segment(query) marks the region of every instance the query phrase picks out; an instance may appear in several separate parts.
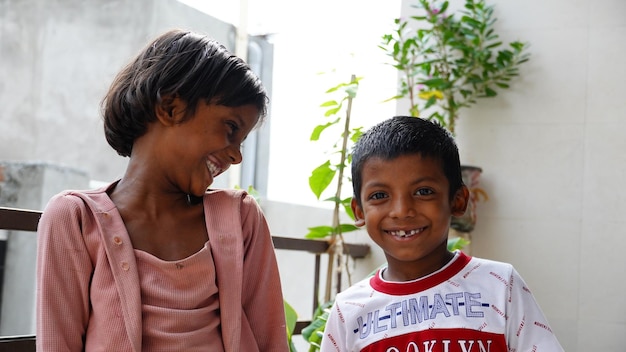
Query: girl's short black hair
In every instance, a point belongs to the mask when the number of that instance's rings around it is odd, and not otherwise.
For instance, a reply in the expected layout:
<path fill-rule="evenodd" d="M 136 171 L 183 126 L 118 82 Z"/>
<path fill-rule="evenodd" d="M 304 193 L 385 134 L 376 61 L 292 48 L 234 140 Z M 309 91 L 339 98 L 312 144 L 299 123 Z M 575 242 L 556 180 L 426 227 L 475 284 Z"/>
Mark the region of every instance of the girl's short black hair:
<path fill-rule="evenodd" d="M 372 127 L 362 135 L 354 146 L 352 155 L 351 172 L 354 196 L 358 205 L 362 205 L 360 195 L 362 184 L 362 171 L 364 163 L 371 158 L 377 157 L 387 161 L 403 155 L 418 154 L 422 156 L 439 160 L 450 187 L 449 196 L 452 200 L 455 194 L 463 185 L 458 148 L 452 135 L 438 123 L 420 118 L 407 116 L 395 116 Z M 407 165 L 408 169 L 412 165 Z"/>
<path fill-rule="evenodd" d="M 122 156 L 131 156 L 133 142 L 146 132 L 148 124 L 156 120 L 155 108 L 161 103 L 163 97 L 170 96 L 179 98 L 187 104 L 187 110 L 183 121 L 191 117 L 200 101 L 231 107 L 253 105 L 259 110 L 259 122 L 263 120 L 267 113 L 268 96 L 259 78 L 243 60 L 230 52 L 220 43 L 206 36 L 183 30 L 171 30 L 159 36 L 149 44 L 125 67 L 119 72 L 112 83 L 101 104 L 105 135 L 108 143 Z"/>

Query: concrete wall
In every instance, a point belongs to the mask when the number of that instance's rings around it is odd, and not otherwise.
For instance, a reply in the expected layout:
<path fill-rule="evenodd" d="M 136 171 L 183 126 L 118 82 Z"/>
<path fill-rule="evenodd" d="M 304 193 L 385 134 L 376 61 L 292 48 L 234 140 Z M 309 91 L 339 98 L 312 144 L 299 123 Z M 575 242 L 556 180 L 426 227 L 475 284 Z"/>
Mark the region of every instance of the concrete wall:
<path fill-rule="evenodd" d="M 70 0 L 59 1 L 39 0 L 0 0 L 0 105 L 4 107 L 0 113 L 0 126 L 2 133 L 0 140 L 0 160 L 29 161 L 36 160 L 85 170 L 93 179 L 109 181 L 122 176 L 127 160 L 117 155 L 105 141 L 99 111 L 99 104 L 114 76 L 124 64 L 151 39 L 162 32 L 173 27 L 196 30 L 210 35 L 234 51 L 235 28 L 173 0 L 128 0 L 94 1 Z"/>
<path fill-rule="evenodd" d="M 626 2 L 619 0 L 590 1 L 542 0 L 511 1 L 491 0 L 496 6 L 497 27 L 503 40 L 522 40 L 531 43 L 532 58 L 521 70 L 521 78 L 513 83 L 512 89 L 491 100 L 483 100 L 469 110 L 462 111 L 457 133 L 463 162 L 483 167 L 482 185 L 491 198 L 479 205 L 478 224 L 472 235 L 472 255 L 512 262 L 525 279 L 548 317 L 553 328 L 567 352 L 605 351 L 622 352 L 626 343 L 626 302 L 622 297 L 626 284 L 623 279 L 626 263 L 620 244 L 626 228 L 626 195 L 623 185 L 626 173 L 626 95 L 624 58 L 626 54 Z M 403 15 L 409 15 L 412 1 L 403 0 Z M 450 6 L 458 8 L 464 1 L 452 0 Z"/>

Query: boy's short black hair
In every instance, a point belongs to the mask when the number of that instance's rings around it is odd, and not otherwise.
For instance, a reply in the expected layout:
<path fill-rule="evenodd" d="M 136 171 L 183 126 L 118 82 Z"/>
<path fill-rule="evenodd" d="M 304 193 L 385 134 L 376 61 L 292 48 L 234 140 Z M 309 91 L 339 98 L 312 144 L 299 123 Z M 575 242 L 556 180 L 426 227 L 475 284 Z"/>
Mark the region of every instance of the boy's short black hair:
<path fill-rule="evenodd" d="M 130 156 L 134 141 L 146 132 L 148 124 L 156 120 L 155 107 L 167 96 L 174 96 L 184 101 L 187 105 L 187 110 L 183 121 L 192 116 L 199 101 L 232 107 L 236 107 L 252 104 L 259 110 L 259 122 L 263 120 L 267 112 L 268 96 L 260 80 L 243 60 L 230 52 L 220 43 L 203 35 L 176 29 L 162 34 L 149 44 L 125 67 L 116 76 L 102 102 L 102 111 L 106 140 L 121 156 Z"/>
<path fill-rule="evenodd" d="M 351 173 L 354 196 L 359 206 L 361 206 L 360 192 L 362 185 L 362 171 L 364 163 L 371 158 L 375 157 L 387 160 L 409 154 L 418 154 L 424 157 L 433 158 L 440 161 L 445 175 L 450 185 L 450 200 L 463 185 L 458 149 L 453 137 L 449 132 L 438 123 L 420 118 L 407 116 L 396 116 L 380 123 L 367 130 L 359 139 L 353 148 L 351 167 Z"/>

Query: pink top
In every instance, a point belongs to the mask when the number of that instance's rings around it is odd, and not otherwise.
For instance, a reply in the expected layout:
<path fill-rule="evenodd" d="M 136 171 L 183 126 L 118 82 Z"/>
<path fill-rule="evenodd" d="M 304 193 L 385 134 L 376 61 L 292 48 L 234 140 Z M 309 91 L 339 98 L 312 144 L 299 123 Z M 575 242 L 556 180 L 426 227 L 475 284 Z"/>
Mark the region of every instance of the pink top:
<path fill-rule="evenodd" d="M 168 351 L 202 351 L 223 352 L 223 346 L 219 329 L 220 325 L 218 292 L 213 261 L 208 241 L 200 251 L 183 260 L 166 261 L 140 250 L 135 250 L 141 287 L 143 332 L 142 350 L 147 351 L 163 350 Z"/>
<path fill-rule="evenodd" d="M 144 332 L 168 329 L 169 321 L 155 322 L 156 316 L 146 318 L 150 324 L 160 324 L 152 328 L 144 319 L 144 305 L 141 288 L 146 289 L 145 276 L 140 279 L 139 263 L 120 214 L 106 192 L 114 183 L 98 190 L 86 191 L 65 191 L 54 196 L 45 208 L 38 228 L 37 280 L 37 351 L 142 351 Z M 284 307 L 278 269 L 270 232 L 261 210 L 254 198 L 240 190 L 210 190 L 205 194 L 202 204 L 219 293 L 219 322 L 224 352 L 288 352 Z M 188 304 L 192 297 L 176 300 L 180 304 Z M 206 341 L 213 338 L 208 327 Z M 154 335 L 146 337 L 151 345 Z"/>

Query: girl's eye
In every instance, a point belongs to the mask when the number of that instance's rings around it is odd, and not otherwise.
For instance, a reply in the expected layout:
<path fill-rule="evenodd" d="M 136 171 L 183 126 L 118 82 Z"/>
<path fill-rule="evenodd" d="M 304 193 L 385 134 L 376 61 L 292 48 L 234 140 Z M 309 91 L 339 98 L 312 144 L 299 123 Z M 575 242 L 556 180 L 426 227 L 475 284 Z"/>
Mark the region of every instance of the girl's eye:
<path fill-rule="evenodd" d="M 385 193 L 381 192 L 377 192 L 370 195 L 368 199 L 373 200 L 377 200 L 382 199 L 387 197 L 387 195 Z"/>
<path fill-rule="evenodd" d="M 232 121 L 228 121 L 227 123 L 230 128 L 231 132 L 231 134 L 235 134 L 239 129 L 239 125 L 236 123 Z"/>
<path fill-rule="evenodd" d="M 432 189 L 426 188 L 421 188 L 416 191 L 416 192 L 417 195 L 422 196 L 426 196 L 431 195 L 434 193 Z"/>

